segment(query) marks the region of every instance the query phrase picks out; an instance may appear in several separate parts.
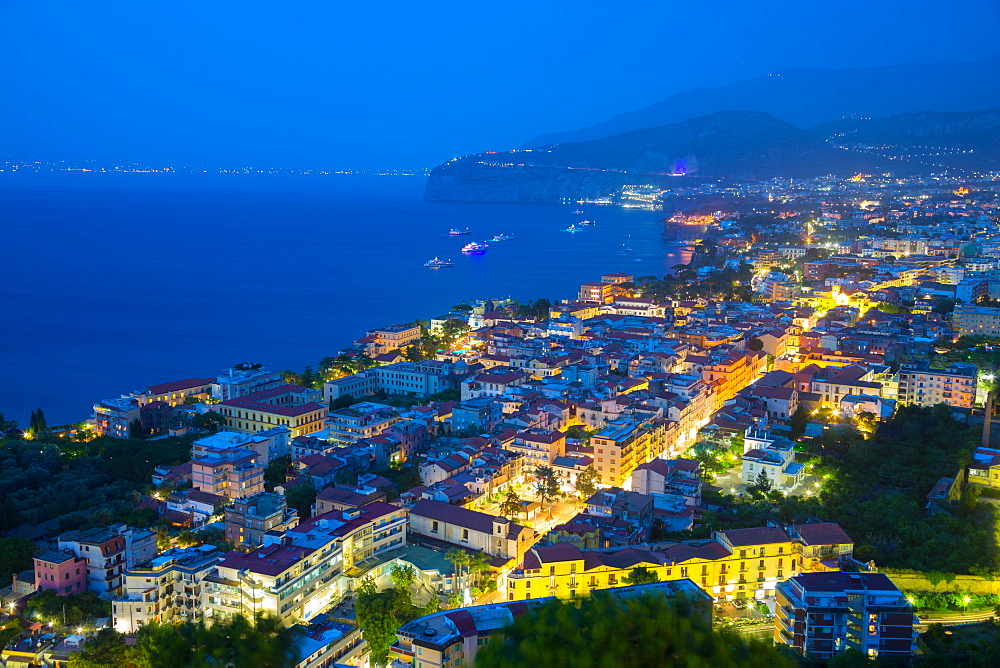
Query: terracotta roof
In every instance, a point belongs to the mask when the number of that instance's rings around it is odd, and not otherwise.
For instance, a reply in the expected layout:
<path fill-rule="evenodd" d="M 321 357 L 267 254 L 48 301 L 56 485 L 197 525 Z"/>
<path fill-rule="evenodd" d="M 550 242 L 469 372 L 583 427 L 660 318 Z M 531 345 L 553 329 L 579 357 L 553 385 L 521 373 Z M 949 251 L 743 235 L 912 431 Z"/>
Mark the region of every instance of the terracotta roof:
<path fill-rule="evenodd" d="M 428 499 L 420 499 L 413 507 L 410 512 L 410 516 L 417 516 L 439 521 L 484 533 L 494 534 L 493 522 L 499 518 L 491 515 Z M 509 534 L 516 537 L 525 527 L 515 523 L 510 522 L 508 526 Z"/>
<path fill-rule="evenodd" d="M 810 523 L 812 524 L 793 525 L 793 529 L 799 534 L 806 545 L 838 545 L 853 544 L 853 539 L 836 523 Z"/>

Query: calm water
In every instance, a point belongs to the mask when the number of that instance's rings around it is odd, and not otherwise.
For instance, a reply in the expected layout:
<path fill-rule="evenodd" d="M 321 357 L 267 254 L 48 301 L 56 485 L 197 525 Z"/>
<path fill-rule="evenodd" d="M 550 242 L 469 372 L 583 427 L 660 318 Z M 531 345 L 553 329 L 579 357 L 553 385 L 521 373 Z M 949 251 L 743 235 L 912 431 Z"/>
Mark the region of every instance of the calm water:
<path fill-rule="evenodd" d="M 595 206 L 575 215 L 573 206 L 430 203 L 422 201 L 423 177 L 109 174 L 0 174 L 0 293 L 3 305 L 0 343 L 0 412 L 26 426 L 30 410 L 43 407 L 50 424 L 84 419 L 94 401 L 146 385 L 196 376 L 210 376 L 238 361 L 259 361 L 275 369 L 298 369 L 346 346 L 369 327 L 433 316 L 466 299 L 511 296 L 521 299 L 571 297 L 580 283 L 616 271 L 659 276 L 680 260 L 676 248 L 662 242 L 660 214 Z M 471 239 L 481 241 L 500 233 L 514 234 L 513 241 L 491 243 L 486 255 L 466 258 L 457 250 Z M 456 267 L 434 270 L 421 266 L 433 256 L 455 260 Z M 563 228 L 586 217 L 599 222 L 572 236 Z M 447 237 L 450 227 L 470 227 L 473 236 Z M 621 251 L 628 234 L 636 254 Z"/>

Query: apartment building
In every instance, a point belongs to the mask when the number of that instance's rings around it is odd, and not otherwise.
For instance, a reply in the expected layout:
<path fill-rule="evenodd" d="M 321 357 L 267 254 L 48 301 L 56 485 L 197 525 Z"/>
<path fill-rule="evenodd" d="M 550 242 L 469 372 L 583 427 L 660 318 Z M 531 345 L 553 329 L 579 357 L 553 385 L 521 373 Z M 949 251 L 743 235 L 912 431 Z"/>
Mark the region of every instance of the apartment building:
<path fill-rule="evenodd" d="M 956 408 L 971 409 L 974 404 L 977 386 L 977 366 L 973 364 L 955 363 L 945 369 L 930 369 L 928 360 L 919 360 L 915 362 L 905 363 L 900 366 L 897 400 L 904 405 L 932 406 L 943 403 Z"/>
<path fill-rule="evenodd" d="M 213 378 L 191 378 L 183 380 L 149 386 L 133 392 L 130 396 L 136 400 L 142 406 L 161 401 L 173 407 L 183 405 L 188 398 L 193 398 L 202 401 L 212 396 L 212 386 L 217 380 Z"/>
<path fill-rule="evenodd" d="M 97 434 L 122 439 L 128 438 L 133 435 L 132 424 L 141 424 L 141 411 L 138 402 L 131 397 L 123 396 L 105 400 L 93 405 L 93 415 L 94 429 Z"/>
<path fill-rule="evenodd" d="M 468 365 L 463 361 L 447 362 L 436 360 L 426 360 L 417 363 L 399 362 L 375 367 L 344 378 L 327 381 L 324 385 L 324 399 L 328 402 L 346 395 L 357 397 L 369 396 L 381 391 L 390 394 L 410 396 L 425 396 L 458 388 L 460 382 L 470 373 Z"/>
<path fill-rule="evenodd" d="M 77 558 L 86 560 L 86 589 L 104 596 L 112 596 L 120 593 L 123 573 L 136 564 L 148 560 L 157 554 L 157 536 L 154 532 L 128 527 L 124 524 L 116 524 L 108 527 L 66 533 L 57 538 L 57 550 L 74 554 Z"/>
<path fill-rule="evenodd" d="M 513 560 L 518 563 L 534 540 L 534 531 L 503 518 L 428 499 L 421 499 L 410 509 L 410 536 L 416 543 L 426 538 L 475 551 L 482 551 L 503 563 Z"/>
<path fill-rule="evenodd" d="M 220 401 L 227 401 L 277 387 L 285 383 L 279 372 L 269 370 L 258 363 L 242 363 L 222 371 L 212 384 L 212 391 L 214 398 Z"/>
<path fill-rule="evenodd" d="M 650 460 L 661 452 L 652 448 L 651 426 L 645 419 L 619 418 L 608 422 L 606 427 L 591 437 L 591 444 L 594 449 L 594 464 L 601 476 L 601 482 L 606 485 L 619 486 L 629 479 L 637 466 Z"/>
<path fill-rule="evenodd" d="M 152 622 L 165 623 L 176 621 L 197 621 L 201 619 L 201 589 L 205 578 L 213 572 L 223 555 L 209 544 L 195 547 L 169 549 L 147 562 L 129 570 L 124 574 L 122 594 L 112 600 L 113 620 L 114 628 L 121 633 L 135 633 L 143 626 Z"/>
<path fill-rule="evenodd" d="M 776 586 L 775 643 L 787 645 L 803 656 L 824 660 L 853 649 L 872 659 L 906 660 L 918 649 L 915 610 L 906 597 L 885 574 L 864 572 L 826 572 L 800 574 Z"/>
<path fill-rule="evenodd" d="M 61 595 L 82 593 L 87 590 L 87 560 L 67 550 L 49 550 L 33 558 L 33 569 L 35 577 L 35 590 L 40 591 L 51 589 Z"/>
<path fill-rule="evenodd" d="M 277 426 L 255 434 L 227 431 L 222 431 L 196 440 L 192 443 L 191 456 L 196 457 L 212 452 L 236 448 L 243 448 L 251 450 L 256 453 L 261 464 L 266 467 L 272 459 L 290 454 L 290 444 L 291 430 L 282 426 Z"/>
<path fill-rule="evenodd" d="M 563 432 L 540 429 L 531 429 L 517 433 L 511 440 L 503 444 L 504 449 L 524 458 L 523 464 L 531 470 L 540 466 L 549 466 L 559 457 L 564 457 L 566 450 L 566 436 Z"/>
<path fill-rule="evenodd" d="M 290 430 L 292 438 L 321 430 L 328 411 L 328 405 L 320 401 L 321 395 L 319 390 L 296 385 L 283 384 L 278 386 L 222 401 L 215 406 L 215 411 L 225 418 L 228 428 L 234 431 L 252 434 L 268 430 L 276 426 L 282 426 Z"/>
<path fill-rule="evenodd" d="M 243 448 L 211 451 L 191 460 L 192 472 L 192 483 L 195 489 L 230 499 L 240 499 L 254 496 L 264 491 L 264 467 L 260 464 L 256 452 Z"/>
<path fill-rule="evenodd" d="M 393 351 L 408 345 L 419 339 L 421 335 L 421 329 L 419 325 L 405 324 L 395 324 L 366 332 L 366 336 L 360 339 L 356 343 L 363 346 L 366 354 L 372 357 Z"/>
<path fill-rule="evenodd" d="M 330 412 L 326 418 L 324 425 L 327 440 L 336 445 L 351 445 L 361 440 L 371 438 L 378 435 L 402 419 L 396 409 L 387 405 L 370 402 L 360 402 L 349 407 Z"/>
<path fill-rule="evenodd" d="M 264 535 L 270 532 L 282 533 L 296 526 L 299 520 L 297 510 L 288 508 L 284 495 L 267 492 L 262 492 L 250 497 L 237 499 L 230 505 L 225 508 L 225 539 L 242 549 L 252 549 L 262 544 Z"/>
<path fill-rule="evenodd" d="M 1000 308 L 983 307 L 970 304 L 960 304 L 955 307 L 952 317 L 952 325 L 958 335 L 963 336 L 967 335 L 972 336 L 1000 337 Z"/>
<path fill-rule="evenodd" d="M 206 577 L 202 592 L 202 606 L 207 620 L 239 613 L 251 617 L 258 612 L 270 613 L 286 626 L 311 618 L 347 593 L 353 585 L 353 578 L 344 575 L 355 564 L 405 544 L 407 517 L 406 509 L 375 501 L 361 508 L 327 513 L 300 524 L 279 536 L 265 536 L 265 543 L 249 553 L 230 552 L 220 561 L 214 574 Z"/>
<path fill-rule="evenodd" d="M 594 590 L 620 586 L 631 570 L 641 565 L 656 573 L 662 582 L 689 578 L 717 601 L 770 597 L 778 583 L 808 569 L 822 571 L 839 568 L 840 562 L 853 554 L 853 541 L 837 524 L 797 525 L 786 529 L 765 527 L 714 532 L 710 540 L 668 544 L 655 548 L 630 547 L 616 550 L 599 549 L 585 550 L 570 544 L 532 547 L 518 566 L 500 584 L 502 597 L 509 601 L 522 600 L 554 595 L 564 598 L 585 596 Z M 808 541 L 798 534 L 804 526 Z M 818 540 L 832 541 L 819 545 Z"/>

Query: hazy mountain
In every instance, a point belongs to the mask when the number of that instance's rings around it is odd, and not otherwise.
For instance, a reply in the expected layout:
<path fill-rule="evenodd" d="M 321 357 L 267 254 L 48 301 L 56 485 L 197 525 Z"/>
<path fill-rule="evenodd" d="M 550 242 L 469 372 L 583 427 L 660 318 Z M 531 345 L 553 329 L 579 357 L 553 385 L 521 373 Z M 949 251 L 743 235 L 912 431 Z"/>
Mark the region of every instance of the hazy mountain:
<path fill-rule="evenodd" d="M 564 198 L 590 197 L 608 194 L 625 184 L 670 182 L 682 174 L 708 178 L 766 179 L 774 176 L 805 177 L 833 173 L 855 173 L 873 168 L 875 164 L 868 156 L 836 148 L 815 133 L 807 132 L 764 112 L 728 111 L 660 127 L 638 130 L 597 140 L 560 144 L 542 149 L 478 154 L 454 160 L 434 169 L 427 184 L 426 198 L 435 200 L 556 202 Z"/>
<path fill-rule="evenodd" d="M 677 185 L 689 179 L 766 179 L 774 177 L 804 178 L 818 175 L 891 172 L 902 175 L 953 170 L 980 172 L 1000 169 L 1000 108 L 974 112 L 922 112 L 877 119 L 846 119 L 802 130 L 765 112 L 743 111 L 720 112 L 664 126 L 637 130 L 599 139 L 497 153 L 482 153 L 450 161 L 432 170 L 425 194 L 427 200 L 548 202 L 608 195 L 626 184 Z"/>
<path fill-rule="evenodd" d="M 638 129 L 662 126 L 724 110 L 737 109 L 767 112 L 802 129 L 851 115 L 874 118 L 917 111 L 964 111 L 1000 107 L 1000 54 L 986 59 L 969 63 L 921 64 L 835 70 L 794 69 L 784 70 L 715 88 L 697 88 L 678 93 L 645 108 L 619 115 L 599 124 L 567 132 L 546 133 L 524 144 L 523 148 L 602 138 Z"/>

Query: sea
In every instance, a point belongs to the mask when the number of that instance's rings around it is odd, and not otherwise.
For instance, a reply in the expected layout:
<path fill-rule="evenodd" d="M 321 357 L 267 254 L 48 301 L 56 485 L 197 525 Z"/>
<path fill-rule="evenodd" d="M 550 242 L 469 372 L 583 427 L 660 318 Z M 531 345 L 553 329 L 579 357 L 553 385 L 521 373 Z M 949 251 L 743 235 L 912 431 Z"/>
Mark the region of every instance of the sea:
<path fill-rule="evenodd" d="M 277 370 L 299 370 L 339 351 L 373 327 L 435 317 L 466 300 L 511 297 L 520 300 L 573 298 L 580 284 L 612 271 L 659 277 L 688 258 L 679 244 L 663 241 L 662 212 L 601 206 L 426 202 L 422 199 L 425 177 L 304 174 L 26 173 L 0 173 L 0 414 L 25 426 L 32 410 L 42 407 L 50 426 L 89 418 L 93 402 L 154 384 L 195 377 L 209 377 L 238 362 L 255 361 Z M 473 240 L 490 244 L 484 255 L 464 256 L 459 248 Z M 433 257 L 454 261 L 454 267 L 433 269 L 422 266 Z M 564 229 L 586 218 L 596 222 L 574 235 Z M 450 228 L 470 228 L 471 236 L 448 236 Z M 510 241 L 486 241 L 499 233 L 513 236 Z"/>

